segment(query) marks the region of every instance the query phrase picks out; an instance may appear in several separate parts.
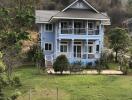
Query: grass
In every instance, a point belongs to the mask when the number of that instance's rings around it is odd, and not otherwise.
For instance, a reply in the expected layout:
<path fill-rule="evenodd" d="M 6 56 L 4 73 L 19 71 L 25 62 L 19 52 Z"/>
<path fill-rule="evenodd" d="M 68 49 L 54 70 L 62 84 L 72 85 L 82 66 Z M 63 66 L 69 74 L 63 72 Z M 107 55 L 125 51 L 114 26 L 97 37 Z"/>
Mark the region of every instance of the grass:
<path fill-rule="evenodd" d="M 36 68 L 32 67 L 22 67 L 24 68 L 20 68 L 15 71 L 15 74 L 21 78 L 23 86 L 19 88 L 18 88 L 22 93 L 18 100 L 29 100 L 29 90 L 32 89 L 31 98 L 31 100 L 57 100 L 57 87 L 58 89 L 59 100 L 132 100 L 132 77 L 130 76 L 113 76 L 93 75 L 67 75 L 63 76 L 45 75 L 41 75 L 37 74 L 37 72 Z M 10 94 L 15 91 L 12 90 L 15 88 L 11 88 L 6 91 L 7 95 L 11 95 Z"/>

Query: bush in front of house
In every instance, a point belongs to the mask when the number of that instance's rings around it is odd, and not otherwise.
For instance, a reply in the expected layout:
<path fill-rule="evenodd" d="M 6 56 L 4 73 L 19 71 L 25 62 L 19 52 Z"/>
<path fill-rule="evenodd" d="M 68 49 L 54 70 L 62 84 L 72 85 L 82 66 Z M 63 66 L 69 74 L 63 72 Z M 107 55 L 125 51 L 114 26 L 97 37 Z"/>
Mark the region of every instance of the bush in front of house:
<path fill-rule="evenodd" d="M 67 71 L 69 66 L 69 62 L 66 56 L 65 55 L 61 55 L 57 57 L 53 65 L 53 68 L 55 72 L 61 72 L 59 73 L 63 74 L 63 71 Z"/>
<path fill-rule="evenodd" d="M 93 69 L 94 67 L 93 68 L 93 63 L 92 62 L 88 62 L 86 65 L 86 69 Z"/>
<path fill-rule="evenodd" d="M 81 61 L 77 61 L 73 63 L 72 63 L 70 68 L 70 72 L 79 72 L 83 70 L 83 65 Z"/>

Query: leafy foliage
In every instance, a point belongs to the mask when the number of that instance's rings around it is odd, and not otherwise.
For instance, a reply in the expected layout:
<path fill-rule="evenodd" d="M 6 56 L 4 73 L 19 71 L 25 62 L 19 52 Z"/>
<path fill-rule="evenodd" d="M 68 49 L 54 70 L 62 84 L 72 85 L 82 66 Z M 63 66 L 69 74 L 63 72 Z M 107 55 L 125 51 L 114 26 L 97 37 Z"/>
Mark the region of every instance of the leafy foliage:
<path fill-rule="evenodd" d="M 69 64 L 68 60 L 65 55 L 61 55 L 57 57 L 56 60 L 53 65 L 53 68 L 55 72 L 60 71 L 62 75 L 63 73 L 63 71 L 67 71 L 69 66 Z"/>
<path fill-rule="evenodd" d="M 112 29 L 109 33 L 110 35 L 109 36 L 111 44 L 111 48 L 116 52 L 115 62 L 116 61 L 117 63 L 118 59 L 117 56 L 118 58 L 118 54 L 121 50 L 122 51 L 126 52 L 128 49 L 130 43 L 130 39 L 126 30 L 121 28 L 117 28 L 119 27 Z"/>

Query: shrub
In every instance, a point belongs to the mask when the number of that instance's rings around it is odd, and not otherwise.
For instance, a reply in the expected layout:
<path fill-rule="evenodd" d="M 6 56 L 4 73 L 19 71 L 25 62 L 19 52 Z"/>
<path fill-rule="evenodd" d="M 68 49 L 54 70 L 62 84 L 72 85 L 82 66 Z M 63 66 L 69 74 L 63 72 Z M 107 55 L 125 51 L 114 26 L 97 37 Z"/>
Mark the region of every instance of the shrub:
<path fill-rule="evenodd" d="M 129 68 L 132 69 L 132 61 L 130 61 L 129 64 Z"/>
<path fill-rule="evenodd" d="M 1 88 L 0 90 L 0 100 L 7 100 L 7 98 L 6 98 L 4 93 L 3 92 Z"/>
<path fill-rule="evenodd" d="M 21 94 L 22 93 L 18 91 L 16 92 L 13 94 L 12 93 L 11 100 L 16 100 Z"/>
<path fill-rule="evenodd" d="M 13 85 L 17 86 L 21 86 L 22 84 L 20 78 L 18 76 L 14 76 L 16 77 L 13 77 Z"/>
<path fill-rule="evenodd" d="M 69 66 L 69 63 L 67 57 L 65 55 L 61 55 L 57 57 L 56 60 L 53 65 L 53 68 L 55 72 L 59 71 L 62 75 L 63 73 L 63 71 L 67 71 Z"/>
<path fill-rule="evenodd" d="M 77 72 L 82 71 L 83 68 L 82 63 L 81 61 L 77 61 L 72 64 L 71 65 L 70 71 L 73 72 Z"/>
<path fill-rule="evenodd" d="M 94 67 L 92 65 L 94 64 L 92 62 L 88 62 L 86 65 L 86 69 L 92 69 Z"/>

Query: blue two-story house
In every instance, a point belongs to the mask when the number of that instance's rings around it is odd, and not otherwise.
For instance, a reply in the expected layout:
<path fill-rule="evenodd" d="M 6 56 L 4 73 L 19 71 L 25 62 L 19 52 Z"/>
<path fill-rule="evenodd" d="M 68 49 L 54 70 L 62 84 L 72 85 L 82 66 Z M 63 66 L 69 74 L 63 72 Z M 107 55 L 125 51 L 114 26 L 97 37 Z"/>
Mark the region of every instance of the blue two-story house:
<path fill-rule="evenodd" d="M 107 15 L 106 13 L 102 13 L 100 12 L 85 0 L 76 0 L 67 7 L 61 11 L 51 10 L 36 10 L 36 23 L 38 26 L 41 39 L 41 47 L 44 53 L 46 62 L 53 62 L 56 58 L 58 56 L 63 54 L 67 57 L 70 63 L 77 62 L 75 61 L 80 61 L 85 64 L 92 61 L 93 65 L 95 61 L 100 58 L 104 43 L 104 26 L 106 25 L 110 25 L 110 19 Z M 48 66 L 48 63 L 46 63 L 46 66 Z"/>

